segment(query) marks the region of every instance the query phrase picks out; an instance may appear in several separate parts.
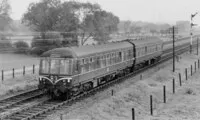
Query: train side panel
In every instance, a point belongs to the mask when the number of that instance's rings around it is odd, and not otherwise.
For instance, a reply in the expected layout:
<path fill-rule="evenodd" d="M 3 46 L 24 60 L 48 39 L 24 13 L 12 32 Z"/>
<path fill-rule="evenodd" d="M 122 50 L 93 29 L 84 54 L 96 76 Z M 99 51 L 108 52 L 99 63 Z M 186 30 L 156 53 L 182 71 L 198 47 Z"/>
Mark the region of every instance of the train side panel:
<path fill-rule="evenodd" d="M 95 78 L 99 78 L 103 76 L 105 76 L 111 74 L 115 72 L 117 72 L 117 70 L 120 70 L 125 68 L 130 67 L 133 65 L 134 57 L 133 59 L 125 61 L 123 61 L 119 63 L 117 63 L 113 65 L 111 65 L 107 67 L 101 68 L 88 72 L 76 75 L 72 77 L 74 81 L 73 80 L 73 85 L 78 85 L 79 83 L 83 83 L 93 80 Z"/>

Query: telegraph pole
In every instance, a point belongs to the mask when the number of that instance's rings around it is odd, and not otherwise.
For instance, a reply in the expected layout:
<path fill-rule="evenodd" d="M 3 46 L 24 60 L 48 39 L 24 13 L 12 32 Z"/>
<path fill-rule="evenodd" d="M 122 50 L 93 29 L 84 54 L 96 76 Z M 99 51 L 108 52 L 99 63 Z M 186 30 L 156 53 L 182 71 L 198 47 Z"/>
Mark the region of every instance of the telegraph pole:
<path fill-rule="evenodd" d="M 192 28 L 195 24 L 193 24 L 193 17 L 195 17 L 198 13 L 197 11 L 195 14 L 191 14 L 191 18 L 190 31 L 190 53 L 192 53 L 192 41 L 193 37 Z"/>
<path fill-rule="evenodd" d="M 198 56 L 199 46 L 199 38 L 197 38 L 197 54 Z"/>
<path fill-rule="evenodd" d="M 173 37 L 173 72 L 175 72 L 175 29 L 174 25 L 172 29 Z"/>

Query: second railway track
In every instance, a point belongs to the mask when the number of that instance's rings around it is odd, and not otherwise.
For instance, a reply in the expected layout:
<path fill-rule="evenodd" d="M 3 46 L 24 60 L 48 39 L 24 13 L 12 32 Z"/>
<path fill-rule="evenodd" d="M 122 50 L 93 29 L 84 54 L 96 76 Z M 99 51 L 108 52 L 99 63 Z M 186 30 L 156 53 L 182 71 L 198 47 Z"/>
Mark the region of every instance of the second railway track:
<path fill-rule="evenodd" d="M 0 120 L 3 119 L 11 114 L 15 114 L 14 113 L 19 111 L 20 107 L 22 110 L 22 108 L 24 109 L 26 108 L 28 103 L 33 101 L 37 99 L 41 99 L 45 96 L 45 92 L 37 89 L 33 89 L 35 90 L 30 90 L 30 91 L 19 94 L 8 98 L 6 98 L 2 100 L 0 100 Z"/>

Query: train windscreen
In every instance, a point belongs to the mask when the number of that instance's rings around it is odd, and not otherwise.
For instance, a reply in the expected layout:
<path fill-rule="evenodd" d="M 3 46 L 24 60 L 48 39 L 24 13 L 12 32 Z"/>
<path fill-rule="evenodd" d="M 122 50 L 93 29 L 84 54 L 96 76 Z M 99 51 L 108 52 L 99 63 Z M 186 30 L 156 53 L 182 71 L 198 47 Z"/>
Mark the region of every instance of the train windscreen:
<path fill-rule="evenodd" d="M 48 74 L 60 74 L 71 75 L 72 71 L 72 60 L 70 59 L 50 59 L 44 58 L 46 59 L 41 59 L 41 63 L 40 67 L 41 67 L 40 69 L 41 73 Z"/>

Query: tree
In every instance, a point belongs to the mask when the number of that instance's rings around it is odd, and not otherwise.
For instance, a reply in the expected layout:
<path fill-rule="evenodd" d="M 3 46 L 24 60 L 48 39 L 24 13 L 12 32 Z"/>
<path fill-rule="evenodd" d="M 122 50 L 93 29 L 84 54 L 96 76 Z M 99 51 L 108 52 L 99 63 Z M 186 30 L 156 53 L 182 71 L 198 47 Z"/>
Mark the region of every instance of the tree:
<path fill-rule="evenodd" d="M 77 31 L 78 33 L 79 24 L 79 20 L 75 15 L 75 10 L 73 10 L 79 8 L 79 4 L 76 4 L 76 2 L 65 2 L 61 5 L 61 9 L 59 15 L 58 13 L 59 18 L 56 23 L 54 27 L 54 30 L 61 32 L 61 36 L 62 35 L 64 39 L 63 44 L 64 42 L 64 46 L 75 45 L 79 44 L 78 43 L 78 35 Z"/>
<path fill-rule="evenodd" d="M 142 28 L 138 26 L 134 25 L 133 24 L 130 28 L 130 33 L 135 34 L 139 34 L 140 33 Z"/>
<path fill-rule="evenodd" d="M 95 21 L 94 19 L 95 32 L 94 36 L 93 36 L 96 41 L 100 43 L 103 43 L 108 42 L 106 41 L 110 39 L 110 34 L 117 31 L 118 29 L 117 24 L 118 26 L 119 20 L 119 18 L 118 17 L 113 15 L 112 13 L 104 11 L 97 11 L 94 15 L 94 17 Z"/>
<path fill-rule="evenodd" d="M 129 21 L 125 21 L 124 24 L 124 31 L 127 35 L 130 31 L 131 24 L 132 22 L 128 20 Z"/>
<path fill-rule="evenodd" d="M 9 4 L 8 0 L 0 0 L 0 30 L 1 32 L 6 30 L 9 26 L 9 25 L 12 20 L 10 17 L 10 12 L 11 8 Z M 0 35 L 1 40 L 4 36 L 5 35 Z"/>
<path fill-rule="evenodd" d="M 80 36 L 81 40 L 81 45 L 82 45 L 91 37 L 96 33 L 94 33 L 95 29 L 94 19 L 94 15 L 97 11 L 101 11 L 101 6 L 100 8 L 99 4 L 83 3 L 82 4 L 81 2 L 79 10 L 78 8 L 77 11 L 77 17 L 79 18 L 80 22 L 79 30 L 81 34 Z"/>
<path fill-rule="evenodd" d="M 46 32 L 55 30 L 53 28 L 54 26 L 57 22 L 59 18 L 58 14 L 59 14 L 61 10 L 60 8 L 61 4 L 60 0 L 42 0 L 41 2 L 37 3 L 31 3 L 28 8 L 28 11 L 24 14 L 22 19 L 22 23 L 27 24 L 25 25 L 29 26 L 36 31 L 41 32 L 41 35 L 44 40 L 45 38 Z"/>
<path fill-rule="evenodd" d="M 42 39 L 46 39 L 46 33 L 50 31 L 56 31 L 60 33 L 63 37 L 63 42 L 64 46 L 75 45 L 79 44 L 78 43 L 78 38 L 80 37 L 82 42 L 80 43 L 83 44 L 88 40 L 88 38 L 92 37 L 96 40 L 100 41 L 101 40 L 107 40 L 110 34 L 118 30 L 117 25 L 119 22 L 119 18 L 113 15 L 112 13 L 101 10 L 100 6 L 97 4 L 88 3 L 84 3 L 73 1 L 69 1 L 62 3 L 58 0 L 42 0 L 41 2 L 37 3 L 32 3 L 29 5 L 28 12 L 24 14 L 23 19 L 23 23 L 27 23 L 25 24 L 33 27 L 35 31 L 41 32 Z"/>

